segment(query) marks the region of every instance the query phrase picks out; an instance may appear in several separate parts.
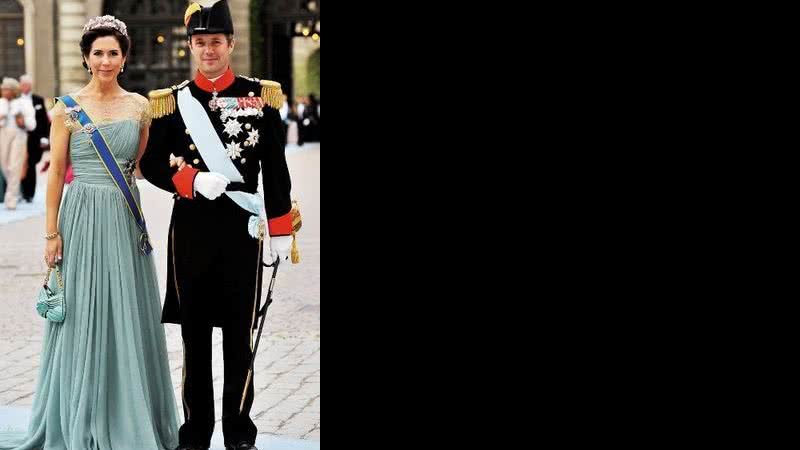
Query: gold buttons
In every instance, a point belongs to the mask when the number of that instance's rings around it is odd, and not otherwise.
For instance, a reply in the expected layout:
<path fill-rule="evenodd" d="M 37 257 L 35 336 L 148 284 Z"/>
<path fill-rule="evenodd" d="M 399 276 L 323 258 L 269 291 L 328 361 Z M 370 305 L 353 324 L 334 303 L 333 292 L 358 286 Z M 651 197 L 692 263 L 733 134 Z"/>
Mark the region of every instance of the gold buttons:
<path fill-rule="evenodd" d="M 242 158 L 241 161 L 242 164 L 245 164 L 246 162 L 246 158 Z"/>
<path fill-rule="evenodd" d="M 254 91 L 253 93 L 252 91 L 248 93 L 249 98 L 250 97 L 254 97 L 255 93 L 254 95 Z"/>
<path fill-rule="evenodd" d="M 189 135 L 190 134 L 190 130 L 188 129 L 186 129 L 185 132 L 185 134 Z"/>
<path fill-rule="evenodd" d="M 194 144 L 190 144 L 189 149 L 193 151 L 197 150 L 196 149 L 196 146 Z"/>
<path fill-rule="evenodd" d="M 197 165 L 200 164 L 200 160 L 198 159 L 194 159 L 193 162 L 193 164 Z"/>
<path fill-rule="evenodd" d="M 252 128 L 251 124 L 247 123 L 245 126 L 246 129 L 249 130 Z"/>

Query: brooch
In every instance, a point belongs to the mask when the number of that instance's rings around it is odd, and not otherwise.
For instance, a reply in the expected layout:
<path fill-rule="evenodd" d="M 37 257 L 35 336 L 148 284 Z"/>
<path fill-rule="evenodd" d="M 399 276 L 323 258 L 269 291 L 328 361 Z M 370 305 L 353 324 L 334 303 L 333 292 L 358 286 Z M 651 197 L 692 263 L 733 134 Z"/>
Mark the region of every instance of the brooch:
<path fill-rule="evenodd" d="M 82 129 L 84 133 L 89 134 L 90 134 L 94 133 L 97 129 L 96 125 L 92 124 L 94 123 L 89 123 L 85 125 L 84 125 Z"/>

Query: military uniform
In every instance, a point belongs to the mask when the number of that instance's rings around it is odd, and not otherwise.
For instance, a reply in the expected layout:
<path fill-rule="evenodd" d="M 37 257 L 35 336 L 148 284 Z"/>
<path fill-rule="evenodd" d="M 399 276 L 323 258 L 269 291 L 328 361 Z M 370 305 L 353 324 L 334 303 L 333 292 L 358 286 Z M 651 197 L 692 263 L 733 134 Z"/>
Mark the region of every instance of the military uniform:
<path fill-rule="evenodd" d="M 262 243 L 251 235 L 253 215 L 226 196 L 211 201 L 193 193 L 194 178 L 201 171 L 209 171 L 177 105 L 177 92 L 186 88 L 203 105 L 217 134 L 225 146 L 226 156 L 232 160 L 245 182 L 229 184 L 227 191 L 257 192 L 259 175 L 263 178 L 264 198 L 270 236 L 286 236 L 292 233 L 290 179 L 285 157 L 283 127 L 277 110 L 280 87 L 274 83 L 235 76 L 230 70 L 213 84 L 200 73 L 193 82 L 185 82 L 168 90 L 151 93 L 154 117 L 147 149 L 141 161 L 142 174 L 153 184 L 175 194 L 168 244 L 168 283 L 162 322 L 183 325 L 187 370 L 184 404 L 187 422 L 202 411 L 200 433 L 189 431 L 184 442 L 184 428 L 181 442 L 203 443 L 201 439 L 213 429 L 214 415 L 211 369 L 211 327 L 223 327 L 225 354 L 225 392 L 223 424 L 228 439 L 226 416 L 238 435 L 255 437 L 255 427 L 248 417 L 254 389 L 250 383 L 243 412 L 238 414 L 251 354 L 251 330 L 256 324 L 256 312 L 260 306 L 262 271 Z M 180 156 L 191 166 L 179 172 L 169 161 Z M 223 107 L 211 108 L 212 97 L 227 104 Z"/>
<path fill-rule="evenodd" d="M 280 84 L 236 75 L 229 69 L 222 77 L 212 82 L 199 72 L 193 81 L 151 92 L 150 98 L 153 117 L 148 146 L 141 161 L 142 174 L 153 184 L 174 194 L 175 199 L 168 238 L 168 282 L 162 322 L 181 324 L 184 344 L 184 390 L 183 401 L 185 421 L 180 433 L 180 444 L 205 448 L 209 445 L 215 422 L 211 348 L 213 327 L 222 327 L 225 370 L 223 401 L 223 428 L 226 446 L 234 446 L 242 442 L 255 443 L 257 430 L 249 415 L 254 395 L 253 384 L 248 374 L 256 316 L 260 303 L 262 279 L 262 241 L 258 239 L 259 219 L 226 194 L 212 201 L 194 192 L 194 180 L 199 172 L 215 172 L 201 153 L 207 143 L 194 135 L 187 111 L 182 111 L 181 97 L 188 93 L 201 105 L 222 145 L 218 151 L 234 164 L 243 181 L 228 184 L 227 192 L 257 193 L 259 177 L 263 179 L 263 202 L 268 220 L 266 226 L 271 237 L 292 235 L 291 183 L 284 151 L 284 131 L 278 110 L 283 100 Z M 231 22 L 225 1 L 208 8 L 191 5 L 187 16 L 194 10 L 187 26 L 219 33 L 209 22 L 214 22 L 214 14 L 228 15 L 222 22 Z M 191 166 L 179 171 L 170 161 L 180 157 Z"/>
<path fill-rule="evenodd" d="M 141 163 L 142 171 L 146 178 L 157 186 L 175 194 L 176 200 L 173 211 L 169 240 L 169 279 L 178 281 L 169 283 L 163 317 L 164 322 L 179 324 L 191 319 L 207 320 L 217 327 L 245 318 L 250 320 L 251 306 L 242 310 L 236 305 L 220 304 L 216 286 L 206 286 L 192 297 L 192 305 L 182 304 L 181 298 L 189 296 L 188 291 L 197 289 L 197 284 L 188 282 L 198 263 L 194 253 L 207 254 L 206 248 L 240 236 L 244 247 L 256 252 L 259 243 L 248 232 L 251 215 L 225 196 L 213 201 L 194 194 L 192 187 L 196 173 L 209 171 L 176 105 L 173 113 L 157 113 L 159 106 L 154 106 L 154 118 L 150 133 L 149 144 Z M 234 75 L 229 71 L 214 85 L 199 73 L 195 81 L 183 83 L 174 89 L 150 94 L 154 104 L 177 103 L 176 92 L 186 88 L 205 108 L 216 132 L 221 138 L 228 156 L 234 163 L 244 179 L 244 183 L 230 183 L 227 191 L 257 192 L 259 176 L 263 176 L 264 200 L 271 236 L 291 235 L 291 184 L 284 152 L 282 123 L 276 109 L 269 106 L 269 92 L 280 91 L 280 86 Z M 240 245 L 227 249 L 237 253 L 234 284 L 228 287 L 238 290 L 244 289 L 252 295 L 254 291 L 242 284 L 255 285 L 255 256 L 246 261 Z M 208 106 L 213 96 L 214 87 L 220 88 L 217 98 L 242 104 L 244 108 L 237 107 L 232 111 L 247 114 L 232 118 L 222 109 L 213 110 Z M 191 167 L 179 172 L 170 165 L 170 160 L 181 156 Z M 236 230 L 220 229 L 223 224 Z M 262 91 L 266 91 L 267 103 L 261 95 Z M 217 257 L 207 262 L 216 265 Z"/>

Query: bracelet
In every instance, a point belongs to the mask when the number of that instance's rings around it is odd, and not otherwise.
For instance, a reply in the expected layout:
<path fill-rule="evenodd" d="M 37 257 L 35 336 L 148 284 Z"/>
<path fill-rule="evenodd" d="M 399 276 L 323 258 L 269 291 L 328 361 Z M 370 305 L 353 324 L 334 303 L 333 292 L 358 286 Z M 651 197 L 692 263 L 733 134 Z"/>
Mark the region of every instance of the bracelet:
<path fill-rule="evenodd" d="M 49 240 L 53 240 L 57 238 L 60 234 L 59 232 L 55 232 L 51 234 L 45 235 L 45 239 L 49 241 Z"/>

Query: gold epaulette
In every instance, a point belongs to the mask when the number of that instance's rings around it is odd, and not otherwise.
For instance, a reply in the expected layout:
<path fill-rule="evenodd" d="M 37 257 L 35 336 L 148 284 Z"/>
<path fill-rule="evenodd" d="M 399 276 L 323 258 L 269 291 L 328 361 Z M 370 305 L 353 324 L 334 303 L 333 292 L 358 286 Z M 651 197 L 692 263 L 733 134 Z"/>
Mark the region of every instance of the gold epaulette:
<path fill-rule="evenodd" d="M 279 109 L 283 106 L 284 98 L 280 83 L 267 80 L 261 80 L 260 84 L 262 87 L 261 96 L 265 104 L 275 109 Z"/>
<path fill-rule="evenodd" d="M 175 91 L 183 88 L 191 82 L 187 80 L 179 85 L 175 85 L 169 88 L 154 90 L 149 93 L 149 97 L 152 113 L 152 118 L 157 119 L 169 115 L 175 112 L 176 106 L 176 99 L 174 93 Z"/>
<path fill-rule="evenodd" d="M 175 97 L 171 88 L 150 91 L 149 96 L 153 119 L 157 119 L 174 113 L 176 105 Z"/>

